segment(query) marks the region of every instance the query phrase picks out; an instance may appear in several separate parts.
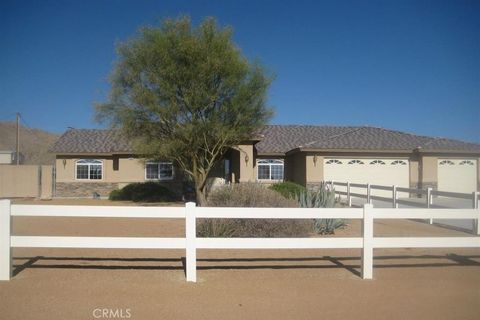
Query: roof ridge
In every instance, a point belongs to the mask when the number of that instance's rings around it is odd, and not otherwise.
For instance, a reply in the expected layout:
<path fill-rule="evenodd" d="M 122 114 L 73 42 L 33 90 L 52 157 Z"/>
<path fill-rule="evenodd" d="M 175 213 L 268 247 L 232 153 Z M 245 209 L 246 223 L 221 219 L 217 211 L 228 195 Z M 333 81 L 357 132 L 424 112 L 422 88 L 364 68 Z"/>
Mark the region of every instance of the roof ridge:
<path fill-rule="evenodd" d="M 356 128 L 349 131 L 334 135 L 330 136 L 329 136 L 325 139 L 320 139 L 323 140 L 330 140 L 355 132 L 363 129 L 367 127 L 365 126 L 361 126 L 352 128 Z M 318 142 L 321 140 L 315 140 L 299 146 L 297 147 L 304 147 Z M 347 128 L 347 127 L 348 126 L 344 127 Z"/>

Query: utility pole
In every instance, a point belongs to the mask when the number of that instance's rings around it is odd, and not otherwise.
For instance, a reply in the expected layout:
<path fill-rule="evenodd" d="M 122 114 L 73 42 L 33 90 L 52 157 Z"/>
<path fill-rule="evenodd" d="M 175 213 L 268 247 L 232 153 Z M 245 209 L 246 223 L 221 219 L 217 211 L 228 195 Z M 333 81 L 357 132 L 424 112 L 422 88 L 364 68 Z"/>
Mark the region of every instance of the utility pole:
<path fill-rule="evenodd" d="M 19 159 L 20 155 L 19 150 L 19 142 L 20 134 L 19 136 L 20 130 L 20 126 L 19 122 L 20 118 L 20 113 L 17 112 L 16 115 L 16 151 L 16 165 L 19 165 Z"/>

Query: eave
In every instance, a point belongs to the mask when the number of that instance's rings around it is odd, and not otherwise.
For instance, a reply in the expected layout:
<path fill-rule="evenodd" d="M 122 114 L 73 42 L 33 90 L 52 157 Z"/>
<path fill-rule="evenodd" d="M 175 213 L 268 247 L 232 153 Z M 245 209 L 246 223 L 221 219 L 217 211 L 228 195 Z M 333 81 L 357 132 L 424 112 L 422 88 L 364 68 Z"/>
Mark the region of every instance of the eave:
<path fill-rule="evenodd" d="M 88 152 L 51 152 L 54 153 L 56 157 L 57 156 L 104 156 L 123 155 L 134 155 L 136 154 L 132 152 L 128 152 L 124 151 L 126 152 L 94 152 L 96 153 Z"/>
<path fill-rule="evenodd" d="M 306 148 L 298 147 L 287 152 L 286 155 L 294 154 L 300 152 L 310 152 L 333 153 L 372 153 L 395 154 L 399 153 L 404 154 L 411 154 L 415 152 L 414 150 L 398 149 L 400 150 L 380 149 L 332 149 L 310 148 Z"/>

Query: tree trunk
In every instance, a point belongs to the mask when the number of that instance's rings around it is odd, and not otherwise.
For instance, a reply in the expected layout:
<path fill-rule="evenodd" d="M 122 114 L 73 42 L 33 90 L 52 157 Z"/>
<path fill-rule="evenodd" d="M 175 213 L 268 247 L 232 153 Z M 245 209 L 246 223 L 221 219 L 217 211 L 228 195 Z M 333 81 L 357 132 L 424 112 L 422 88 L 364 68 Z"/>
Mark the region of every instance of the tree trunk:
<path fill-rule="evenodd" d="M 206 204 L 205 187 L 205 181 L 206 177 L 200 173 L 198 171 L 197 162 L 195 158 L 193 158 L 192 166 L 193 168 L 193 178 L 195 186 L 196 197 L 196 201 L 198 206 L 205 206 Z"/>
<path fill-rule="evenodd" d="M 204 191 L 200 188 L 196 186 L 195 188 L 196 194 L 196 201 L 197 206 L 205 206 L 206 204 L 206 199 Z"/>

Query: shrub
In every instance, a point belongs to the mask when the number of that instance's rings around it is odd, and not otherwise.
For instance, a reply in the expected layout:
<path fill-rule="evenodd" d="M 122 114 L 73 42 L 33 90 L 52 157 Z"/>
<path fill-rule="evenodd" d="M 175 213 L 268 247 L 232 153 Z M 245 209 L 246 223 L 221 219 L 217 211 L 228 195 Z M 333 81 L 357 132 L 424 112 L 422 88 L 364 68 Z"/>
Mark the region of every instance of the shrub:
<path fill-rule="evenodd" d="M 280 194 L 263 186 L 263 185 L 256 183 L 243 183 L 239 184 L 235 184 L 218 188 L 212 191 L 209 195 L 207 201 L 208 206 L 221 207 L 298 207 L 298 203 L 292 199 L 287 199 Z"/>
<path fill-rule="evenodd" d="M 335 206 L 335 194 L 334 190 L 330 189 L 326 184 L 322 182 L 319 187 L 317 191 L 311 191 L 309 190 L 302 193 L 297 197 L 300 206 L 307 208 L 327 208 Z M 335 230 L 346 225 L 346 221 L 342 219 L 314 219 L 314 230 L 319 234 L 334 234 Z"/>
<path fill-rule="evenodd" d="M 298 184 L 291 182 L 286 182 L 276 183 L 270 186 L 269 189 L 273 190 L 281 194 L 286 198 L 294 199 L 298 197 L 299 194 L 306 191 L 306 188 Z"/>
<path fill-rule="evenodd" d="M 114 201 L 123 200 L 128 200 L 136 202 L 164 202 L 175 201 L 179 199 L 174 193 L 164 186 L 161 185 L 157 182 L 146 182 L 144 183 L 133 183 L 128 185 L 121 189 L 114 190 L 109 194 L 109 199 Z"/>
<path fill-rule="evenodd" d="M 278 237 L 307 236 L 309 232 L 313 227 L 312 221 L 301 219 L 298 220 L 292 219 L 201 219 L 197 228 L 199 237 Z M 209 206 L 220 207 L 298 207 L 298 202 L 292 199 L 287 199 L 280 194 L 259 184 L 251 183 L 245 183 L 222 187 L 215 190 L 210 194 L 207 202 Z"/>

